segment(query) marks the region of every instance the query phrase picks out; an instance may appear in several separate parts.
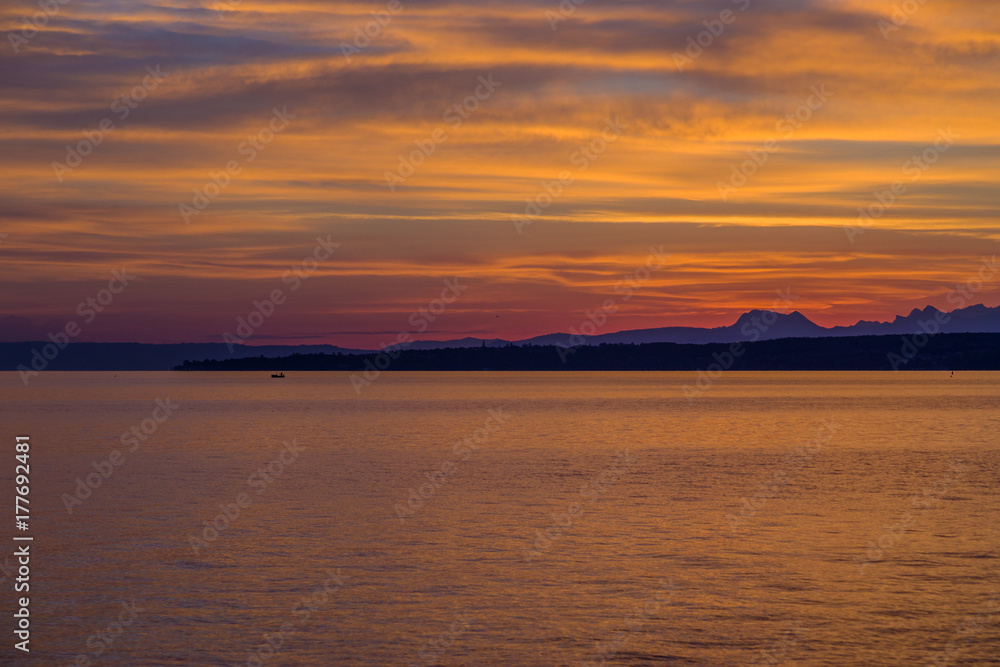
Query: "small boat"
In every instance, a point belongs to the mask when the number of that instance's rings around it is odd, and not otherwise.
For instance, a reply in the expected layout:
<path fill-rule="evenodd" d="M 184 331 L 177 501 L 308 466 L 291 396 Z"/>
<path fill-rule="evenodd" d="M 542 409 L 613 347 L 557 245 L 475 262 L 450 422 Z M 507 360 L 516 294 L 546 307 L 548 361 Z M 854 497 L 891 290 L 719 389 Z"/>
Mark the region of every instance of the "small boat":
<path fill-rule="evenodd" d="M 285 376 L 283 372 L 279 372 L 281 373 L 272 373 L 271 376 L 273 378 L 284 378 Z"/>

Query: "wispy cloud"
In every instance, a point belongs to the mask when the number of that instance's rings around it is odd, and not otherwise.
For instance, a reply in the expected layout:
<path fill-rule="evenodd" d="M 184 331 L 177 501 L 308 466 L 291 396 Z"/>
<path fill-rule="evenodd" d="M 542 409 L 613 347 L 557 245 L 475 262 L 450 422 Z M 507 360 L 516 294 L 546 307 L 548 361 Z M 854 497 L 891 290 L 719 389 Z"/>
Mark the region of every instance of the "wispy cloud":
<path fill-rule="evenodd" d="M 368 47 L 346 59 L 339 47 L 385 7 L 376 2 L 231 2 L 221 16 L 212 1 L 159 4 L 71 0 L 15 53 L 6 43 L 0 51 L 0 121 L 7 130 L 0 142 L 0 224 L 4 233 L 2 280 L 20 287 L 0 294 L 0 312 L 47 322 L 65 316 L 61 295 L 97 280 L 116 262 L 143 269 L 144 282 L 93 335 L 149 340 L 195 339 L 221 327 L 296 253 L 298 239 L 331 231 L 343 241 L 344 257 L 318 277 L 324 297 L 295 306 L 261 340 L 301 331 L 394 330 L 423 297 L 419 288 L 457 271 L 484 282 L 448 319 L 455 335 L 487 329 L 510 337 L 563 328 L 653 242 L 685 260 L 619 316 L 623 326 L 683 323 L 713 324 L 767 300 L 774 284 L 795 284 L 813 314 L 836 307 L 848 317 L 889 314 L 935 298 L 921 289 L 958 279 L 970 259 L 997 242 L 997 124 L 1000 14 L 978 1 L 941 0 L 926 4 L 885 40 L 877 24 L 890 16 L 893 4 L 871 0 L 752 0 L 664 1 L 583 4 L 553 31 L 544 15 L 552 2 L 404 2 Z M 950 125 L 962 138 L 855 245 L 846 247 L 842 229 L 938 130 Z M 176 204 L 190 197 L 277 106 L 295 114 L 295 121 L 188 226 L 177 217 Z M 467 96 L 487 71 L 504 86 L 393 193 L 385 188 L 385 167 L 441 124 L 442 109 Z M 629 125 L 612 150 L 593 162 L 519 239 L 508 218 L 558 172 L 611 114 Z M 156 64 L 171 74 L 104 141 L 83 167 L 60 183 L 50 167 L 110 112 L 110 106 Z M 735 163 L 775 134 L 775 123 L 822 83 L 836 94 L 770 156 L 767 166 L 724 202 L 716 185 Z M 672 56 L 727 8 L 739 16 L 680 72 Z M 0 33 L 18 35 L 31 4 L 0 8 Z"/>

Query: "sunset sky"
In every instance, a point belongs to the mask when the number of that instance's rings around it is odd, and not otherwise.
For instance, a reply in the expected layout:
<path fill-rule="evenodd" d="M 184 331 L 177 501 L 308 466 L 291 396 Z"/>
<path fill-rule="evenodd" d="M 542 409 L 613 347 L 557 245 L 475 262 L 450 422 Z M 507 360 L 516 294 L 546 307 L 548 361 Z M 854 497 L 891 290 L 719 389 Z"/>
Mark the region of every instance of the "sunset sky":
<path fill-rule="evenodd" d="M 1000 3 L 984 0 L 672 0 L 564 1 L 510 1 L 228 2 L 51 0 L 49 16 L 34 2 L 3 3 L 0 54 L 0 341 L 38 340 L 76 320 L 89 341 L 218 342 L 277 288 L 287 297 L 247 343 L 325 343 L 364 348 L 390 342 L 456 278 L 467 287 L 418 338 L 527 337 L 576 327 L 609 297 L 621 306 L 600 332 L 671 325 L 722 326 L 750 308 L 771 308 L 779 289 L 796 295 L 794 308 L 823 326 L 886 318 L 931 304 L 951 311 L 945 292 L 976 277 L 982 259 L 1000 251 Z M 91 322 L 84 322 L 76 309 L 123 269 L 136 277 Z M 614 285 L 646 263 L 650 246 L 671 256 L 624 301 Z M 341 244 L 294 289 L 282 277 L 316 249 L 318 237 Z M 858 208 L 881 211 L 875 195 L 899 180 L 895 200 L 858 233 Z M 974 301 L 1000 305 L 1000 284 L 987 283 Z M 33 14 L 46 20 L 38 33 L 23 28 Z M 535 198 L 547 205 L 525 219 Z"/>

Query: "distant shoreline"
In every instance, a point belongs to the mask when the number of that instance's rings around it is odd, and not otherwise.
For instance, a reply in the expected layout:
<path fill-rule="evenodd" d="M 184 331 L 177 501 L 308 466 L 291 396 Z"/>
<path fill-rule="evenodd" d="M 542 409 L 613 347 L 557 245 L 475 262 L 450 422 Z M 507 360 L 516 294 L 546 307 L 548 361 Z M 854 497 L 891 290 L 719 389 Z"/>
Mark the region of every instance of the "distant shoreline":
<path fill-rule="evenodd" d="M 173 369 L 184 371 L 349 371 L 373 374 L 386 371 L 702 371 L 710 373 L 728 370 L 761 371 L 789 371 L 1000 370 L 1000 334 L 991 333 L 929 335 L 923 334 L 848 337 L 790 338 L 741 343 L 686 344 L 668 343 L 586 345 L 570 348 L 551 345 L 460 348 L 386 351 L 363 354 L 296 354 L 276 358 L 252 357 L 236 359 L 187 361 Z"/>

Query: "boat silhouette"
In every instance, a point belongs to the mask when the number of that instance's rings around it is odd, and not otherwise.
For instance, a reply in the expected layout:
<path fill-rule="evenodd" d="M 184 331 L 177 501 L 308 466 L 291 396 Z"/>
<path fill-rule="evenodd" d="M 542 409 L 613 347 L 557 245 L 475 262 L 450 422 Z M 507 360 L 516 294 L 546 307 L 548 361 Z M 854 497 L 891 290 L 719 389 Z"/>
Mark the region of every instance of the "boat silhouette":
<path fill-rule="evenodd" d="M 283 372 L 279 372 L 281 373 L 272 373 L 271 376 L 273 378 L 284 378 L 285 376 Z"/>

